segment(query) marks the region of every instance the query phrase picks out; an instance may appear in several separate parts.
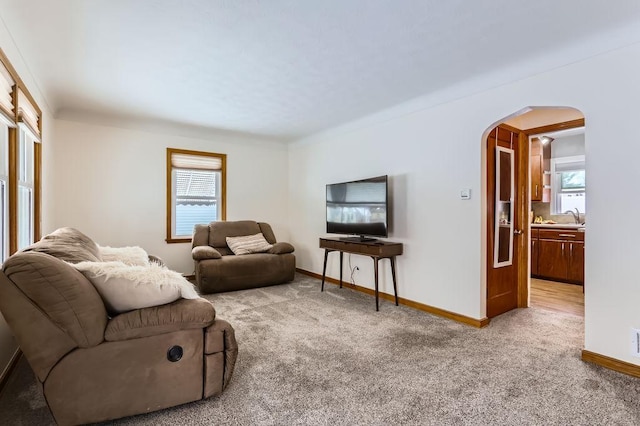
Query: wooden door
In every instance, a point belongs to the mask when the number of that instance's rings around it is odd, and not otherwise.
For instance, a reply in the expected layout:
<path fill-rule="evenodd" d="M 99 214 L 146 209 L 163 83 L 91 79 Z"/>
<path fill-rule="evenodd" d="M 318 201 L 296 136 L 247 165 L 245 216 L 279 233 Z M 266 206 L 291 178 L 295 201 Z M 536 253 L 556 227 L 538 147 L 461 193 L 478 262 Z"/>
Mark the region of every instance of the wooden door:
<path fill-rule="evenodd" d="M 580 283 L 584 283 L 584 243 L 580 242 L 567 242 L 565 248 L 568 246 L 568 258 L 567 279 L 570 281 Z"/>
<path fill-rule="evenodd" d="M 547 278 L 555 280 L 565 280 L 567 276 L 567 260 L 566 251 L 571 243 L 555 240 L 551 240 L 539 239 L 538 258 L 539 258 L 538 267 L 538 275 Z"/>
<path fill-rule="evenodd" d="M 522 241 L 521 226 L 522 222 L 521 215 L 524 210 L 520 208 L 525 201 L 522 194 L 527 194 L 526 184 L 523 191 L 520 185 L 521 179 L 519 175 L 522 164 L 527 162 L 521 157 L 521 140 L 519 130 L 504 125 L 500 125 L 491 131 L 487 139 L 487 272 L 487 316 L 491 318 L 518 307 L 519 303 L 519 265 L 522 261 L 520 254 L 520 245 Z M 498 251 L 495 250 L 496 238 L 496 214 L 501 214 L 496 211 L 496 195 L 504 200 L 504 195 L 496 194 L 496 157 L 497 147 L 512 149 L 514 153 L 514 190 L 512 196 L 513 203 L 515 207 L 513 216 L 507 220 L 513 220 L 515 234 L 513 240 L 512 262 L 504 266 L 504 262 L 496 262 L 494 258 L 495 253 L 502 253 L 501 245 Z M 504 185 L 500 183 L 500 191 L 502 192 Z M 496 263 L 502 263 L 503 266 L 496 267 Z M 499 238 L 505 238 L 500 232 Z M 498 232 L 503 228 L 499 227 Z"/>

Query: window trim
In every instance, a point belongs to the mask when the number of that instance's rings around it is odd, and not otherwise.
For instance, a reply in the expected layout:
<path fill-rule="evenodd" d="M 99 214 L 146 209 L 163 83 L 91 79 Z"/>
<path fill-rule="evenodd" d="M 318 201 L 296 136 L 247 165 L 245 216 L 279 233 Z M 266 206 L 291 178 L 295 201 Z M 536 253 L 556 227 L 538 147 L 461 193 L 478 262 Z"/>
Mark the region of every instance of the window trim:
<path fill-rule="evenodd" d="M 166 148 L 166 236 L 165 241 L 170 244 L 175 243 L 190 243 L 193 238 L 174 238 L 172 234 L 173 210 L 172 177 L 172 154 L 183 154 L 196 156 L 215 157 L 220 159 L 221 163 L 221 168 L 220 173 L 221 177 L 220 182 L 221 193 L 220 198 L 220 220 L 226 220 L 226 154 L 171 148 Z"/>

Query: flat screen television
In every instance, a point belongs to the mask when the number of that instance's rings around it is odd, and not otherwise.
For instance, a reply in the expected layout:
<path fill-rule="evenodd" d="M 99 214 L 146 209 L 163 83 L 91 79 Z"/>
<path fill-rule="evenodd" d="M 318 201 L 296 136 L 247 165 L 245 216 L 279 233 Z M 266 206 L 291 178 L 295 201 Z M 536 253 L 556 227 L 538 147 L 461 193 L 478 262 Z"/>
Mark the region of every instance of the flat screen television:
<path fill-rule="evenodd" d="M 342 183 L 328 184 L 326 188 L 326 233 L 353 235 L 350 239 L 362 241 L 376 240 L 370 237 L 387 237 L 389 212 L 388 207 L 388 176 L 382 176 Z"/>

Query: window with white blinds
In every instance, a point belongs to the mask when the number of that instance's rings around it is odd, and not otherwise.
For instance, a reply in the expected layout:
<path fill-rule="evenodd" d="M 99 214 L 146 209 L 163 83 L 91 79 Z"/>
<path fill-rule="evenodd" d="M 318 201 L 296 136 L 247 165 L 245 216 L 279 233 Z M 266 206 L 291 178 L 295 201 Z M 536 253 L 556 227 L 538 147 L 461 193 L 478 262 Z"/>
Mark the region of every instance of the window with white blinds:
<path fill-rule="evenodd" d="M 40 237 L 41 185 L 41 140 L 42 118 L 41 111 L 8 59 L 0 48 L 0 236 L 2 240 L 0 244 L 0 258 L 4 259 L 12 253 L 31 244 Z"/>
<path fill-rule="evenodd" d="M 167 242 L 174 242 L 189 241 L 192 236 L 195 224 L 205 224 L 213 221 L 225 219 L 225 172 L 226 154 L 221 154 L 193 151 L 180 150 L 167 148 Z"/>

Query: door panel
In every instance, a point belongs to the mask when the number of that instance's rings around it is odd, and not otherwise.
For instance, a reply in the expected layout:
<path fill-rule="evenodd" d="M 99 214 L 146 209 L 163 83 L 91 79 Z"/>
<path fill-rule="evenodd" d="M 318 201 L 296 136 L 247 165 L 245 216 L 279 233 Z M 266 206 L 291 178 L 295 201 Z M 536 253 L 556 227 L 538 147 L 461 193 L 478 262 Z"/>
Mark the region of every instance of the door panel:
<path fill-rule="evenodd" d="M 542 199 L 543 186 L 542 177 L 542 155 L 532 155 L 531 158 L 531 201 L 541 201 Z"/>
<path fill-rule="evenodd" d="M 562 280 L 566 279 L 567 273 L 567 263 L 565 255 L 565 251 L 570 243 L 565 243 L 560 241 L 548 240 L 539 240 L 538 269 L 538 275 L 552 279 Z"/>
<path fill-rule="evenodd" d="M 520 190 L 519 172 L 520 162 L 520 154 L 519 133 L 512 129 L 505 126 L 498 126 L 491 131 L 487 139 L 487 268 L 487 316 L 491 318 L 518 307 L 518 253 L 520 236 L 513 235 L 513 231 L 522 229 L 518 214 L 506 217 L 495 217 L 502 213 L 497 211 L 496 194 L 503 200 L 510 198 L 512 203 L 516 206 L 523 202 L 522 195 L 527 193 L 526 186 L 524 191 Z M 507 183 L 505 176 L 496 176 L 496 163 L 497 147 L 514 150 L 514 191 L 510 194 L 503 190 Z M 508 255 L 501 243 L 512 239 L 512 262 L 500 262 L 496 255 L 503 259 Z M 501 163 L 500 168 L 509 169 L 506 165 Z M 509 226 L 501 226 L 502 221 Z M 496 241 L 499 245 L 497 251 Z M 496 193 L 499 189 L 500 195 Z"/>
<path fill-rule="evenodd" d="M 511 265 L 513 261 L 513 248 L 514 224 L 513 220 L 514 212 L 514 205 L 513 200 L 515 175 L 514 172 L 514 150 L 498 146 L 496 148 L 496 194 L 500 194 L 496 200 L 494 224 L 495 227 L 494 268 L 503 267 Z"/>
<path fill-rule="evenodd" d="M 584 243 L 578 242 L 571 242 L 565 244 L 569 246 L 569 253 L 568 260 L 569 260 L 567 277 L 569 281 L 584 283 Z"/>
<path fill-rule="evenodd" d="M 536 239 L 532 238 L 531 245 L 531 275 L 537 275 L 539 274 L 538 269 L 538 263 L 539 253 L 538 255 L 539 241 Z"/>

